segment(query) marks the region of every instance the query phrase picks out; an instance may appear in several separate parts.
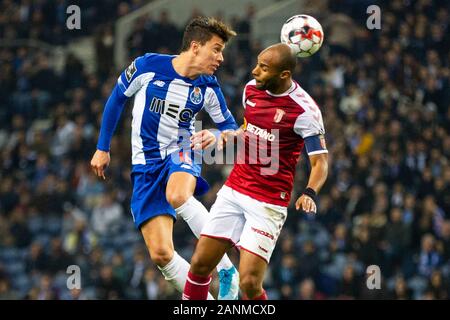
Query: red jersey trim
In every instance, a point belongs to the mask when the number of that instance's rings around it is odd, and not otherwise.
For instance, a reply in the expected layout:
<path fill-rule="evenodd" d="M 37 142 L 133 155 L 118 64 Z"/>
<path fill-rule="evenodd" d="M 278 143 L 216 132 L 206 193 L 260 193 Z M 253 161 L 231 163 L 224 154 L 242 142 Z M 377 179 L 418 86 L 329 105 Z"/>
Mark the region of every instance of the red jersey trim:
<path fill-rule="evenodd" d="M 231 243 L 232 247 L 234 247 L 236 246 L 236 242 L 235 244 L 234 241 L 230 238 L 223 237 L 201 233 L 200 236 L 204 236 L 205 237 L 214 239 L 218 240 L 222 240 L 229 241 Z"/>
<path fill-rule="evenodd" d="M 246 251 L 260 258 L 266 262 L 268 265 L 269 263 L 269 261 L 267 259 L 260 255 L 250 250 L 245 248 L 240 245 L 239 246 L 238 245 L 239 249 Z"/>

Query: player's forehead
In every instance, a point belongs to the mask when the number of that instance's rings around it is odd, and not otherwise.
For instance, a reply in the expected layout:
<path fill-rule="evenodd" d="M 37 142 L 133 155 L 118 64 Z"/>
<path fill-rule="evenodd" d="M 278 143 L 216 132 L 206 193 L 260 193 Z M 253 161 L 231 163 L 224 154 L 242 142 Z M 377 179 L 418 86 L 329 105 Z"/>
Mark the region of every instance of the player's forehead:
<path fill-rule="evenodd" d="M 213 34 L 211 38 L 206 43 L 206 45 L 212 46 L 216 46 L 222 48 L 226 47 L 225 46 L 225 43 L 223 39 L 217 35 L 215 34 Z"/>
<path fill-rule="evenodd" d="M 268 50 L 266 49 L 259 54 L 257 58 L 258 64 L 263 65 L 270 67 L 275 67 L 278 59 L 277 54 L 273 51 L 275 50 Z"/>

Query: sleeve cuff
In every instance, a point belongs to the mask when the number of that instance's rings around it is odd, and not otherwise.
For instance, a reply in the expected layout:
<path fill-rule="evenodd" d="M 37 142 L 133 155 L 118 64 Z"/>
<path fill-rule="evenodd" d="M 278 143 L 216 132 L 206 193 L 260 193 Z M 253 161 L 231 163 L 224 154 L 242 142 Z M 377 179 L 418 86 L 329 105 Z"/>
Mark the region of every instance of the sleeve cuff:
<path fill-rule="evenodd" d="M 109 152 L 110 150 L 110 148 L 108 147 L 103 146 L 99 145 L 97 145 L 97 150 L 103 151 L 105 152 Z"/>

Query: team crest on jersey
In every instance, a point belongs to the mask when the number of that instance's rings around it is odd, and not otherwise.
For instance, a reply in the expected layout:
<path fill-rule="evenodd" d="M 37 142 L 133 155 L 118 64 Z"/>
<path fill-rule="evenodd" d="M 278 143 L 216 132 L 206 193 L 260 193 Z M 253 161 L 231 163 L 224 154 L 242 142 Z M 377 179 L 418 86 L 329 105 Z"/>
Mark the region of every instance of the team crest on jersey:
<path fill-rule="evenodd" d="M 320 143 L 322 148 L 325 150 L 326 150 L 326 144 L 325 139 L 323 134 L 319 136 Z"/>
<path fill-rule="evenodd" d="M 284 110 L 278 109 L 277 109 L 273 120 L 275 123 L 279 123 L 281 121 L 283 116 L 284 116 L 285 112 Z"/>
<path fill-rule="evenodd" d="M 190 95 L 190 98 L 191 102 L 197 105 L 198 104 L 200 104 L 203 98 L 203 96 L 200 88 L 195 86 Z"/>

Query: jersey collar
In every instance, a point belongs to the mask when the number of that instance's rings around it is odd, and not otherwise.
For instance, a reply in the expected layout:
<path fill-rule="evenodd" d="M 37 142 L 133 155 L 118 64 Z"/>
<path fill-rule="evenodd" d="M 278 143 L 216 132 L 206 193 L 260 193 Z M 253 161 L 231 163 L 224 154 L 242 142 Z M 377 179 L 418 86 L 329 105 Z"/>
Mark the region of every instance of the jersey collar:
<path fill-rule="evenodd" d="M 276 94 L 272 93 L 268 90 L 266 90 L 266 93 L 270 95 L 275 97 L 279 97 L 286 96 L 293 92 L 297 87 L 296 81 L 292 80 L 292 83 L 289 89 L 284 92 L 280 94 Z"/>

